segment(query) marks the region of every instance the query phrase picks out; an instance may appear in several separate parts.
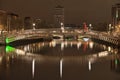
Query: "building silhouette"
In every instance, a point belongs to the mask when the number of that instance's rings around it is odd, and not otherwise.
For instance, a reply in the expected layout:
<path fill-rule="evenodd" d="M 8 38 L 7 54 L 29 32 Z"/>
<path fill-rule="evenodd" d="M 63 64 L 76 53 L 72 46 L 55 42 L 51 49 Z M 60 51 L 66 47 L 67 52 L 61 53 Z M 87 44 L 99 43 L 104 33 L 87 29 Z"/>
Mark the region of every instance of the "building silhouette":
<path fill-rule="evenodd" d="M 7 23 L 8 31 L 18 31 L 20 28 L 20 24 L 22 23 L 19 23 L 19 18 L 18 14 L 13 13 L 9 12 L 7 14 Z"/>
<path fill-rule="evenodd" d="M 0 10 L 0 30 L 7 30 L 7 26 L 6 28 L 7 24 L 7 12 L 2 10 Z"/>
<path fill-rule="evenodd" d="M 25 31 L 27 29 L 32 29 L 33 27 L 32 22 L 33 24 L 33 21 L 31 17 L 25 17 L 24 20 L 24 27 Z"/>
<path fill-rule="evenodd" d="M 58 28 L 61 28 L 61 25 L 64 25 L 64 7 L 62 3 L 62 0 L 60 1 L 61 0 L 56 0 L 54 11 L 55 11 L 54 14 L 54 26 Z"/>
<path fill-rule="evenodd" d="M 112 24 L 115 32 L 119 32 L 120 30 L 120 3 L 118 4 L 116 4 L 112 6 Z"/>

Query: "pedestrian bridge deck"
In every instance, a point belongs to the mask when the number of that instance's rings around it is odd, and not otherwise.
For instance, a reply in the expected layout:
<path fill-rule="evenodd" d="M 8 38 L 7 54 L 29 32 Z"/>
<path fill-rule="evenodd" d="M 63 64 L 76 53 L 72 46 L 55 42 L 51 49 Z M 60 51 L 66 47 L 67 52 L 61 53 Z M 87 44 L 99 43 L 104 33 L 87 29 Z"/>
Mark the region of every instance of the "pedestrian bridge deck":
<path fill-rule="evenodd" d="M 54 30 L 56 29 L 38 29 L 34 30 L 26 30 L 22 32 L 11 33 L 13 32 L 4 35 L 4 34 L 0 36 L 0 44 L 6 44 L 17 40 L 26 39 L 39 38 L 43 37 L 43 38 L 45 37 L 52 38 L 52 36 L 57 36 L 61 37 L 61 35 L 63 39 L 65 36 L 72 36 L 76 37 L 77 40 L 79 37 L 80 36 L 86 37 L 90 37 L 96 39 L 102 40 L 105 41 L 118 45 L 120 44 L 120 40 L 119 37 L 117 37 L 106 34 L 101 33 L 96 31 L 92 31 L 84 32 L 84 30 L 66 30 L 65 32 L 61 32 L 61 31 L 60 29 Z"/>

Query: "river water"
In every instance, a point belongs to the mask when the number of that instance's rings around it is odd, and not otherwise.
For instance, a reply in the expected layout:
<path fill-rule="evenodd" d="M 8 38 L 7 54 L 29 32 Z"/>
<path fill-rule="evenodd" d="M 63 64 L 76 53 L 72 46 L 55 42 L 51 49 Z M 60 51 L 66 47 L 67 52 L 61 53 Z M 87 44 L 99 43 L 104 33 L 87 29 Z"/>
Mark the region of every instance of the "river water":
<path fill-rule="evenodd" d="M 66 40 L 54 40 L 50 42 L 43 42 L 35 43 L 13 47 L 8 45 L 6 46 L 1 46 L 0 49 L 0 80 L 120 80 L 120 58 L 119 49 L 111 46 L 108 46 L 94 42 L 91 40 Z"/>

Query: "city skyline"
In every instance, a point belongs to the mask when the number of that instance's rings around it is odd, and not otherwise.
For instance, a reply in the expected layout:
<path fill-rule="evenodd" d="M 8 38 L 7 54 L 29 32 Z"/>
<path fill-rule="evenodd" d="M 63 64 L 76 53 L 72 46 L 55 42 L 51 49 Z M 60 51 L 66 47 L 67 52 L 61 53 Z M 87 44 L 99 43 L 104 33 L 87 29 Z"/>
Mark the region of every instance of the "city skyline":
<path fill-rule="evenodd" d="M 112 5 L 113 5 L 118 2 L 120 1 L 118 0 L 105 0 L 107 1 L 102 0 L 98 1 L 94 0 L 87 1 L 87 0 L 78 1 L 80 0 L 72 1 L 64 0 L 63 5 L 64 3 L 65 13 L 65 23 L 67 24 L 72 23 L 79 24 L 83 22 L 92 23 L 96 23 L 105 22 L 110 23 L 111 21 L 111 9 Z M 47 21 L 51 23 L 53 23 L 54 19 L 54 14 L 55 0 L 47 0 L 43 1 L 35 0 L 34 1 L 32 0 L 28 2 L 29 1 L 24 1 L 22 0 L 18 1 L 14 0 L 10 1 L 6 0 L 1 0 L 1 4 L 0 4 L 1 9 L 12 12 L 14 12 L 22 16 L 28 16 L 42 19 Z M 26 4 L 27 2 L 27 6 Z"/>

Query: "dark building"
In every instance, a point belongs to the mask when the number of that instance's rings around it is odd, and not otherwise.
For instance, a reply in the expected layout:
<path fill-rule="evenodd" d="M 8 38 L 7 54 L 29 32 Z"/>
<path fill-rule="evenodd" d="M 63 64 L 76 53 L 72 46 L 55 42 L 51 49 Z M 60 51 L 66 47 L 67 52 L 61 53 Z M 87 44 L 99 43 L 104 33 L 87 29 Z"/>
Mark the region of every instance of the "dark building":
<path fill-rule="evenodd" d="M 62 6 L 62 2 L 61 4 L 59 1 L 57 2 L 56 3 L 54 15 L 54 23 L 55 27 L 60 28 L 61 28 L 61 25 L 64 25 L 64 7 Z"/>
<path fill-rule="evenodd" d="M 22 23 L 19 23 L 19 18 L 18 14 L 12 13 L 7 13 L 7 23 L 8 31 L 18 31 L 20 28 L 20 24 Z"/>
<path fill-rule="evenodd" d="M 23 28 L 23 19 L 22 18 L 18 16 L 19 15 L 11 12 L 7 12 L 2 10 L 0 10 L 0 30 L 2 30 L 10 32 L 13 32 L 16 31 L 14 32 L 19 31 Z"/>
<path fill-rule="evenodd" d="M 0 10 L 0 30 L 7 30 L 7 16 L 6 11 Z"/>
<path fill-rule="evenodd" d="M 120 4 L 116 4 L 112 6 L 112 18 L 113 26 L 118 26 L 116 25 L 120 24 Z"/>
<path fill-rule="evenodd" d="M 24 20 L 24 29 L 33 29 L 33 22 L 31 17 L 25 17 Z"/>

